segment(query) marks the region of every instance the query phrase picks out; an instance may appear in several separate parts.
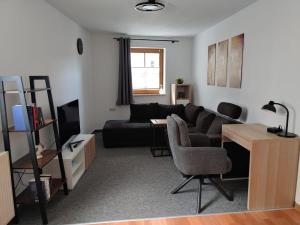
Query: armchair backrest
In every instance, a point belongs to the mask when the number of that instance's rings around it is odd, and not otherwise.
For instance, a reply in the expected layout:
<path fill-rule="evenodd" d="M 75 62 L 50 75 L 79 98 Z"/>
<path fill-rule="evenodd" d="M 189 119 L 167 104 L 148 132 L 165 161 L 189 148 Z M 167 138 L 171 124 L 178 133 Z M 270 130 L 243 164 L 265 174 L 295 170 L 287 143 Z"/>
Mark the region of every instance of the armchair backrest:
<path fill-rule="evenodd" d="M 179 129 L 178 128 L 176 121 L 170 116 L 168 116 L 167 119 L 167 131 L 169 140 L 169 144 L 172 152 L 173 155 L 174 153 L 174 149 L 180 145 Z"/>
<path fill-rule="evenodd" d="M 176 166 L 180 171 L 184 171 L 185 166 L 183 161 L 183 157 L 181 157 L 185 154 L 188 154 L 187 150 L 184 148 L 192 146 L 190 144 L 190 140 L 188 136 L 188 130 L 187 125 L 184 120 L 181 119 L 178 115 L 174 114 L 171 114 L 173 115 L 167 117 L 167 129 L 169 141 L 169 143 L 174 161 L 174 162 Z"/>

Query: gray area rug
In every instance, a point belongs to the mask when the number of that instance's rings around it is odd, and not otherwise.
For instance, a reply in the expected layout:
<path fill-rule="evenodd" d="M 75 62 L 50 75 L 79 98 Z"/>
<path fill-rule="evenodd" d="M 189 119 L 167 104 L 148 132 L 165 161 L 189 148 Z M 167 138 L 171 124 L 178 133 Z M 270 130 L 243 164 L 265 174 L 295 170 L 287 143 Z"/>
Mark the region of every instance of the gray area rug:
<path fill-rule="evenodd" d="M 170 190 L 184 180 L 181 174 L 176 170 L 171 157 L 153 158 L 150 152 L 149 148 L 125 148 L 105 149 L 102 144 L 101 136 L 97 134 L 97 155 L 95 160 L 90 168 L 84 175 L 76 187 L 68 196 L 64 196 L 63 193 L 58 193 L 55 197 L 47 206 L 48 217 L 50 225 L 85 223 L 132 219 L 175 216 L 190 215 L 196 215 L 197 195 L 198 182 L 195 180 L 190 183 L 179 193 L 175 195 L 170 194 Z M 210 185 L 203 186 L 202 203 L 206 208 L 202 214 L 220 213 L 227 212 L 245 211 L 247 199 L 247 180 L 242 181 L 228 181 L 224 182 L 224 186 L 234 192 L 234 201 L 230 202 L 216 190 L 214 186 Z M 34 225 L 41 224 L 41 220 L 38 207 L 36 206 L 27 206 L 20 209 L 20 225 L 27 224 Z"/>

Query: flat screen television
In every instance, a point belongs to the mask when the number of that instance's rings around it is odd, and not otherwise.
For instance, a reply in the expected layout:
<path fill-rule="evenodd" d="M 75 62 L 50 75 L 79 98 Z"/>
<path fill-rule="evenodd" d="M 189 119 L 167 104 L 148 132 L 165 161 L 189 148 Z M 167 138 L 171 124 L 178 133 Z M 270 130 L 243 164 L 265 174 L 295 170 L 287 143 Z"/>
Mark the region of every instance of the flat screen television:
<path fill-rule="evenodd" d="M 80 126 L 79 107 L 79 103 L 78 99 L 73 101 L 72 101 L 61 106 L 57 107 L 58 120 L 59 130 L 60 142 L 61 146 L 65 144 L 71 137 L 80 133 Z"/>

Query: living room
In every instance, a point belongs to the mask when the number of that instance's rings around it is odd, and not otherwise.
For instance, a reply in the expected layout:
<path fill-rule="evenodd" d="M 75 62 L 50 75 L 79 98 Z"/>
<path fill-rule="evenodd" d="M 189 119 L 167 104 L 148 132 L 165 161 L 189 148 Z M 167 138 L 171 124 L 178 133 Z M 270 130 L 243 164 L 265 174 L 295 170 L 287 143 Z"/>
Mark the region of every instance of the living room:
<path fill-rule="evenodd" d="M 298 72 L 299 32 L 299 1 L 260 0 L 192 1 L 156 1 L 162 10 L 154 12 L 142 12 L 136 9 L 141 0 L 82 1 L 78 0 L 1 0 L 0 5 L 1 42 L 0 47 L 0 76 L 21 76 L 24 87 L 30 88 L 29 76 L 49 76 L 53 98 L 54 117 L 58 115 L 56 108 L 78 99 L 80 120 L 80 133 L 95 136 L 95 152 L 89 166 L 66 197 L 61 189 L 45 207 L 49 224 L 83 224 L 136 219 L 148 224 L 188 223 L 179 219 L 188 218 L 190 224 L 199 224 L 207 213 L 217 220 L 217 215 L 238 212 L 238 218 L 231 218 L 232 224 L 243 224 L 242 219 L 247 225 L 248 213 L 253 224 L 298 224 L 300 216 L 298 212 L 300 201 L 300 173 L 295 172 L 298 167 L 299 149 L 288 155 L 287 161 L 274 160 L 289 166 L 293 173 L 279 172 L 283 168 L 271 167 L 275 172 L 265 178 L 270 182 L 274 178 L 279 191 L 261 188 L 262 193 L 268 192 L 278 197 L 265 201 L 276 202 L 283 195 L 294 199 L 283 207 L 258 207 L 267 214 L 252 214 L 249 194 L 257 187 L 250 185 L 251 178 L 239 176 L 235 179 L 221 179 L 225 189 L 233 192 L 234 200 L 230 201 L 212 185 L 203 185 L 201 213 L 196 210 L 199 205 L 198 175 L 177 194 L 171 194 L 172 189 L 184 180 L 178 167 L 172 145 L 164 151 L 174 156 L 153 157 L 150 146 L 137 146 L 105 148 L 102 137 L 107 121 L 128 120 L 132 115 L 131 106 L 116 104 L 120 89 L 119 71 L 120 67 L 119 54 L 120 38 L 130 38 L 131 49 L 163 49 L 162 75 L 157 93 L 141 94 L 133 91 L 133 104 L 156 104 L 173 107 L 171 85 L 182 79 L 184 85 L 190 85 L 193 105 L 203 107 L 219 116 L 231 116 L 219 107 L 222 102 L 234 104 L 242 110 L 231 126 L 240 125 L 262 124 L 268 127 L 281 127 L 285 132 L 287 115 L 285 106 L 289 113 L 288 131 L 300 135 L 300 127 L 297 118 L 300 106 L 296 98 L 299 80 Z M 226 85 L 208 84 L 209 58 L 209 47 L 227 40 L 230 50 L 234 37 L 244 34 L 241 60 L 240 87 L 236 88 L 229 87 L 230 72 L 226 73 L 228 81 Z M 14 198 L 7 193 L 20 194 L 31 177 L 25 170 L 22 182 L 18 173 L 14 173 L 12 184 L 22 184 L 0 195 L 0 224 L 15 223 L 14 216 L 18 215 L 19 224 L 46 224 L 38 204 L 31 206 L 17 204 L 17 211 L 2 203 Z M 6 149 L 11 155 L 12 164 L 28 153 L 28 136 L 21 133 L 15 133 L 9 136 L 10 147 L 8 148 L 4 137 L 1 141 L 0 156 Z M 232 172 L 243 173 L 249 171 L 238 171 L 250 166 L 244 161 L 249 149 L 235 158 L 230 158 L 231 150 L 225 146 L 232 163 Z M 40 142 L 48 148 L 52 147 L 57 138 L 51 126 L 41 131 Z M 19 104 L 16 95 L 5 95 L 8 126 L 13 125 L 12 106 Z M 44 116 L 52 116 L 46 93 L 38 93 L 37 105 L 43 109 Z M 266 107 L 272 111 L 275 103 L 283 104 L 283 108 L 275 104 L 277 110 L 276 114 L 261 109 L 270 101 L 275 101 Z M 284 142 L 294 143 L 298 138 L 279 137 Z M 283 178 L 293 180 L 287 185 L 279 185 Z M 166 128 L 160 136 L 169 141 Z M 234 55 L 228 50 L 228 64 Z M 5 189 L 6 183 L 0 179 L 0 187 Z M 44 88 L 44 83 L 39 80 L 35 84 Z M 64 168 L 68 177 L 68 166 L 65 162 Z M 281 191 L 280 186 L 285 186 L 288 192 Z M 114 133 L 113 143 L 119 144 Z M 25 94 L 28 103 L 32 96 Z M 9 164 L 9 178 L 13 170 Z M 268 217 L 267 222 L 259 219 Z M 258 176 L 266 175 L 262 171 Z M 259 185 L 265 185 L 260 179 Z M 167 217 L 171 219 L 156 220 Z"/>

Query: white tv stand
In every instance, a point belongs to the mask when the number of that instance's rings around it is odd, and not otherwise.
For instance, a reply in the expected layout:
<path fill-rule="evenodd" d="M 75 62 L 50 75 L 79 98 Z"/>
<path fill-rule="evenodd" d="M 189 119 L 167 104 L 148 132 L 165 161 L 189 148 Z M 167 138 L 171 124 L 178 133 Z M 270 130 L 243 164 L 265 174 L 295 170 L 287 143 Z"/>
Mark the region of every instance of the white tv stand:
<path fill-rule="evenodd" d="M 78 182 L 84 173 L 88 168 L 91 164 L 94 158 L 96 153 L 95 142 L 95 134 L 78 134 L 71 142 L 82 140 L 84 141 L 76 146 L 78 147 L 73 147 L 73 153 L 68 146 L 68 144 L 63 146 L 62 151 L 62 155 L 63 157 L 66 176 L 67 181 L 68 189 L 72 190 Z M 57 177 L 61 177 L 60 172 L 57 168 L 59 168 L 58 163 L 58 158 L 56 157 L 44 170 L 45 173 L 50 174 L 55 178 Z"/>

